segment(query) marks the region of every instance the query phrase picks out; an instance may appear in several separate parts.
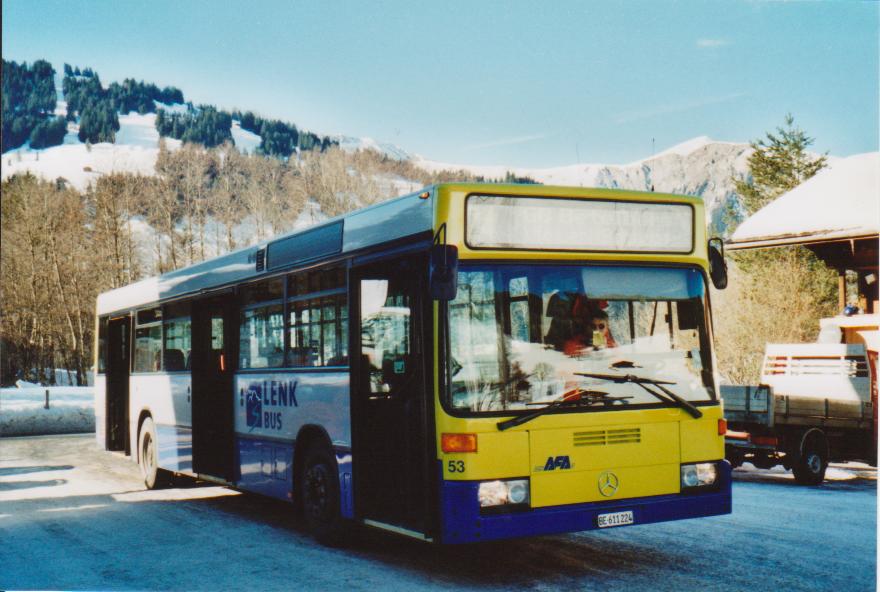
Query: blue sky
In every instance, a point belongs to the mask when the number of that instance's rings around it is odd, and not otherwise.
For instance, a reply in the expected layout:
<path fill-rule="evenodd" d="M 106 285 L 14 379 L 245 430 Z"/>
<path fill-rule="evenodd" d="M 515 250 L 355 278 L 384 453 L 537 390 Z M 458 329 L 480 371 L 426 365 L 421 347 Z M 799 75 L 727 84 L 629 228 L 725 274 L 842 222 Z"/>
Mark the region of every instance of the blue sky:
<path fill-rule="evenodd" d="M 2 51 L 5 60 L 49 59 L 59 70 L 64 62 L 95 68 L 105 83 L 129 77 L 180 87 L 189 100 L 252 110 L 319 132 L 372 137 L 439 161 L 518 166 L 549 166 L 591 162 L 624 163 L 651 155 L 654 138 L 657 151 L 702 134 L 724 141 L 750 141 L 781 124 L 787 112 L 815 139 L 814 149 L 842 156 L 878 149 L 878 33 L 880 14 L 878 2 L 841 1 L 807 2 L 620 1 L 616 2 L 313 2 L 263 1 L 241 2 L 152 0 L 148 2 L 3 0 Z"/>

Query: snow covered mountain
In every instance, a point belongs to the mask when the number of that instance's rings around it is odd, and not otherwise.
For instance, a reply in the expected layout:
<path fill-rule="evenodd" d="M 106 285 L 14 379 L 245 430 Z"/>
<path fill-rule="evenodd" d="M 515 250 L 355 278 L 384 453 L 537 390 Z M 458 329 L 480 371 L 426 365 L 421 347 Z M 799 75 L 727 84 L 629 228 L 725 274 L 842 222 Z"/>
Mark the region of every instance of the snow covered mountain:
<path fill-rule="evenodd" d="M 734 180 L 747 176 L 747 159 L 751 151 L 748 144 L 715 141 L 704 136 L 674 146 L 649 158 L 626 164 L 580 164 L 549 168 L 490 166 L 442 163 L 409 153 L 393 144 L 379 142 L 370 138 L 355 138 L 341 135 L 336 137 L 345 151 L 372 149 L 396 160 L 405 160 L 430 171 L 463 169 L 488 179 L 503 179 L 508 172 L 535 179 L 543 184 L 604 187 L 654 191 L 703 196 L 707 207 L 707 221 L 723 229 L 722 214 L 728 201 L 734 198 Z M 112 172 L 133 172 L 152 175 L 158 154 L 159 135 L 155 126 L 156 115 L 131 113 L 119 116 L 120 129 L 116 136 L 116 143 L 83 144 L 78 140 L 76 123 L 68 123 L 68 133 L 62 145 L 36 151 L 26 146 L 2 154 L 2 178 L 28 171 L 38 176 L 52 180 L 62 177 L 75 187 L 83 190 L 98 176 Z M 231 133 L 237 147 L 244 152 L 253 153 L 260 144 L 260 136 L 241 128 L 238 121 L 233 121 Z M 58 94 L 57 114 L 66 113 L 59 75 L 56 83 Z M 166 146 L 176 150 L 181 141 L 166 138 Z M 156 105 L 172 111 L 180 106 Z M 394 186 L 406 187 L 413 184 L 394 182 Z"/>

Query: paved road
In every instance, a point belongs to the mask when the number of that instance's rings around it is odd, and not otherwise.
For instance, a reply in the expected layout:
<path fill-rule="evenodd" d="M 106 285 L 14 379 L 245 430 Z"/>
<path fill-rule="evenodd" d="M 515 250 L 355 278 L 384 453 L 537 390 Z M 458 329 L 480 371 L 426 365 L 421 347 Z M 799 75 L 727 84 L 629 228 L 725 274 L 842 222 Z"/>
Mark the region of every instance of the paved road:
<path fill-rule="evenodd" d="M 114 589 L 181 590 L 248 589 L 423 590 L 428 589 L 613 590 L 873 590 L 876 582 L 876 470 L 862 465 L 837 465 L 828 472 L 832 480 L 821 487 L 800 487 L 781 472 L 735 470 L 734 513 L 728 516 L 463 547 L 438 548 L 372 531 L 359 532 L 349 549 L 327 549 L 314 544 L 284 504 L 214 486 L 188 484 L 164 491 L 144 492 L 136 465 L 124 458 L 97 450 L 90 436 L 0 439 L 0 589 Z"/>

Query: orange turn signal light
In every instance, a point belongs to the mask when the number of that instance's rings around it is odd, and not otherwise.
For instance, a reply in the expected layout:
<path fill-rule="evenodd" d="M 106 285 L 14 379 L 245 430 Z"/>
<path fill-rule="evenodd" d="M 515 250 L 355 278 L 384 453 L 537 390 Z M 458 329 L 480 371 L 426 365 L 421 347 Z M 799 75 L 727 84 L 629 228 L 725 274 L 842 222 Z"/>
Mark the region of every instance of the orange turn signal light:
<path fill-rule="evenodd" d="M 443 433 L 441 436 L 441 448 L 444 453 L 452 453 L 477 452 L 477 435 L 472 433 Z"/>
<path fill-rule="evenodd" d="M 719 419 L 718 420 L 718 435 L 725 435 L 727 432 L 727 420 L 723 418 Z"/>

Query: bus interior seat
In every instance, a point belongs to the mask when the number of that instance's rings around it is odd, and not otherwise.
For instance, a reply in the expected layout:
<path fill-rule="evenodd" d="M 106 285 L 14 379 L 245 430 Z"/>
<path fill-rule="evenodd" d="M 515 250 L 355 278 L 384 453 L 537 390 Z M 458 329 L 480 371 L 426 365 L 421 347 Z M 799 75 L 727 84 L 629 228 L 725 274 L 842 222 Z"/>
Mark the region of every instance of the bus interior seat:
<path fill-rule="evenodd" d="M 183 351 L 176 349 L 168 349 L 164 351 L 164 369 L 169 372 L 178 371 L 182 371 L 186 369 L 185 357 Z"/>
<path fill-rule="evenodd" d="M 573 307 L 573 295 L 560 292 L 557 292 L 550 297 L 547 307 L 546 314 L 551 320 L 549 329 L 545 337 L 545 343 L 552 345 L 556 349 L 562 352 L 565 342 L 574 335 L 574 321 L 572 313 Z"/>

